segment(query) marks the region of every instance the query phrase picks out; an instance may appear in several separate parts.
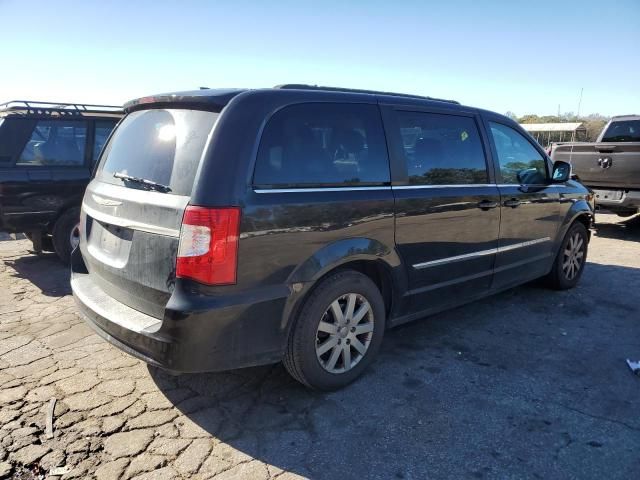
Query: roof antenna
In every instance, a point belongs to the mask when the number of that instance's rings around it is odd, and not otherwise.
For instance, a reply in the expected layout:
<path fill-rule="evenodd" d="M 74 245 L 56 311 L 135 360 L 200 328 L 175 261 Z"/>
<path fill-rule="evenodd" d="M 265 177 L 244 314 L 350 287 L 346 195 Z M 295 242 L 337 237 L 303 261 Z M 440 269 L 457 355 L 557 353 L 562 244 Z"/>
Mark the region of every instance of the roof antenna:
<path fill-rule="evenodd" d="M 580 117 L 581 104 L 583 95 L 583 88 L 581 88 L 580 94 L 576 119 L 579 119 Z M 572 157 L 574 148 L 575 140 L 575 136 L 576 132 L 574 130 L 573 135 L 571 149 L 570 151 L 569 164 L 572 165 Z"/>

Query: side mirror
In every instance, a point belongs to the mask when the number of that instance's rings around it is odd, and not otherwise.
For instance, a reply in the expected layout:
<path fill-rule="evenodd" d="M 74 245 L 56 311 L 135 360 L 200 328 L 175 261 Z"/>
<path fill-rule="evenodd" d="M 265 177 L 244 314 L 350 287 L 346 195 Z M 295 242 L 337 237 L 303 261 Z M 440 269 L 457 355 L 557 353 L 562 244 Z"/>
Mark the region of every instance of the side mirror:
<path fill-rule="evenodd" d="M 516 177 L 520 184 L 533 184 L 546 183 L 544 177 L 540 178 L 541 176 L 536 168 L 527 168 L 517 172 Z"/>
<path fill-rule="evenodd" d="M 561 183 L 565 182 L 569 180 L 571 175 L 571 166 L 569 163 L 562 161 L 555 161 L 553 165 L 553 169 L 552 180 L 555 183 Z"/>

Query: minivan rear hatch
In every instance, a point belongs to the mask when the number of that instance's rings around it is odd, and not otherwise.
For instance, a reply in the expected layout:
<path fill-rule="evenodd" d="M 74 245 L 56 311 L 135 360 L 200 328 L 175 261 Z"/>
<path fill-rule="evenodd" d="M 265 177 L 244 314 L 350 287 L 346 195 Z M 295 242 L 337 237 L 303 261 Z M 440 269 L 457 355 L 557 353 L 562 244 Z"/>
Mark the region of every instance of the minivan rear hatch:
<path fill-rule="evenodd" d="M 175 281 L 176 256 L 183 213 L 190 199 L 195 177 L 209 137 L 220 113 L 211 111 L 183 109 L 177 104 L 175 108 L 157 108 L 136 110 L 128 114 L 116 129 L 108 142 L 94 176 L 85 193 L 81 217 L 81 252 L 92 281 L 112 298 L 143 313 L 161 319 Z"/>

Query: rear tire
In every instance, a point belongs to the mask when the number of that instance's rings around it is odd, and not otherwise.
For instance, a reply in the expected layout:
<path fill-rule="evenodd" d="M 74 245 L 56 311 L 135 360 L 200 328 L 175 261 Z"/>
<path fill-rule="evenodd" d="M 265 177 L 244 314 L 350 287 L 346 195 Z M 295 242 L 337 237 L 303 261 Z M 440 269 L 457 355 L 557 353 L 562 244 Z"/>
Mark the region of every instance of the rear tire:
<path fill-rule="evenodd" d="M 73 208 L 66 211 L 59 217 L 54 226 L 52 236 L 53 246 L 56 253 L 63 262 L 67 264 L 70 260 L 71 253 L 74 247 L 73 242 L 77 237 L 79 222 L 80 208 Z"/>
<path fill-rule="evenodd" d="M 55 252 L 51 235 L 43 232 L 24 232 L 25 237 L 32 243 L 32 247 L 33 251 L 37 253 L 46 252 Z"/>
<path fill-rule="evenodd" d="M 573 224 L 567 232 L 562 242 L 551 271 L 545 279 L 548 286 L 558 290 L 563 290 L 570 289 L 576 286 L 582 275 L 587 258 L 588 244 L 588 233 L 586 227 L 579 221 Z"/>
<path fill-rule="evenodd" d="M 624 218 L 627 218 L 632 216 L 638 213 L 638 210 L 629 210 L 627 211 L 617 211 L 615 212 L 617 216 Z"/>
<path fill-rule="evenodd" d="M 356 271 L 346 270 L 325 277 L 305 301 L 295 320 L 291 330 L 283 362 L 289 373 L 297 380 L 309 388 L 328 391 L 342 388 L 357 379 L 374 359 L 379 350 L 383 338 L 385 325 L 385 308 L 383 298 L 375 283 L 368 277 Z"/>
<path fill-rule="evenodd" d="M 43 235 L 42 242 L 42 250 L 45 252 L 55 252 L 55 249 L 53 244 L 53 240 L 51 236 L 52 235 Z"/>

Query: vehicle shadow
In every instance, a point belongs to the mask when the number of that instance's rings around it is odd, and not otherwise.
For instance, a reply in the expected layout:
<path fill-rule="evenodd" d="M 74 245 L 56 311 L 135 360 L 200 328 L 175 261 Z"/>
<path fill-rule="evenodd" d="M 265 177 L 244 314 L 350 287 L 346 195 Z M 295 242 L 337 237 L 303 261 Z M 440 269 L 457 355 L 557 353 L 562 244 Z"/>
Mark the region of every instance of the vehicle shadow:
<path fill-rule="evenodd" d="M 640 215 L 638 215 L 613 223 L 596 223 L 596 236 L 600 237 L 625 240 L 640 241 Z"/>
<path fill-rule="evenodd" d="M 209 435 L 219 440 L 212 452 L 223 463 L 255 459 L 286 471 L 310 478 L 361 478 L 492 477 L 508 471 L 515 476 L 570 476 L 573 463 L 535 462 L 535 458 L 552 457 L 557 445 L 567 443 L 567 431 L 579 430 L 581 438 L 596 438 L 605 423 L 632 422 L 634 431 L 622 432 L 631 441 L 640 424 L 635 407 L 637 389 L 622 356 L 640 354 L 640 339 L 639 308 L 626 292 L 630 281 L 640 285 L 640 269 L 589 263 L 580 285 L 572 291 L 554 292 L 534 283 L 388 331 L 378 358 L 361 379 L 341 391 L 326 393 L 309 391 L 290 378 L 281 364 L 217 373 L 172 376 L 151 366 L 148 371 L 162 392 L 184 416 L 176 421 L 182 438 Z M 593 449 L 576 444 L 575 458 L 589 458 Z M 590 412 L 577 418 L 572 411 Z M 600 415 L 604 423 L 593 422 Z"/>
<path fill-rule="evenodd" d="M 70 269 L 61 262 L 55 253 L 42 253 L 40 254 L 30 254 L 12 259 L 5 260 L 5 264 L 16 272 L 11 275 L 15 278 L 23 278 L 28 280 L 40 290 L 43 295 L 54 297 L 60 297 L 71 294 L 70 279 Z"/>

